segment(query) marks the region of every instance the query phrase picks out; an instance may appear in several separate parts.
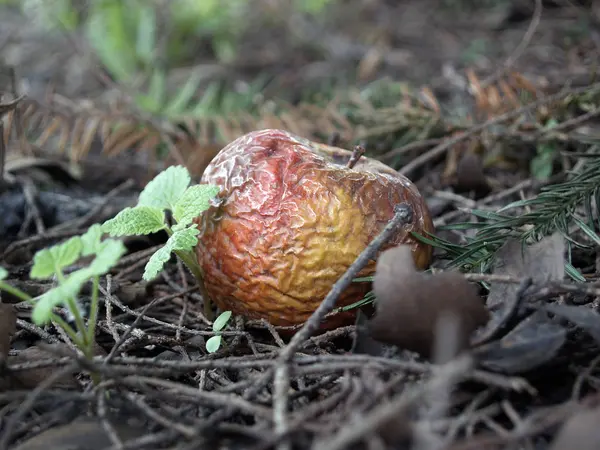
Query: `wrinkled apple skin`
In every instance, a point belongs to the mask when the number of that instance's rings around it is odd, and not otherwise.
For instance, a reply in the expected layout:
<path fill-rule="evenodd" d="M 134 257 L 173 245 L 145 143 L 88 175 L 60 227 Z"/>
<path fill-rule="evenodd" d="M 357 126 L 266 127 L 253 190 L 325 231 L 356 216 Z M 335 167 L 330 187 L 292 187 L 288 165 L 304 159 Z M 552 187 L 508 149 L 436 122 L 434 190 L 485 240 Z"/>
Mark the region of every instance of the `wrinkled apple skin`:
<path fill-rule="evenodd" d="M 433 223 L 424 201 L 415 186 L 406 178 L 382 163 L 363 157 L 351 170 L 345 166 L 352 152 L 315 143 L 281 130 L 266 129 L 249 133 L 235 140 L 221 150 L 205 170 L 201 182 L 220 186 L 219 203 L 203 213 L 197 220 L 201 232 L 197 249 L 198 260 L 204 273 L 205 288 L 212 301 L 221 309 L 256 319 L 264 318 L 276 327 L 301 324 L 313 313 L 335 283 L 394 215 L 393 206 L 406 201 L 413 209 L 412 223 L 401 228 L 382 250 L 402 243 L 411 245 L 416 266 L 423 270 L 431 261 L 431 247 L 413 239 L 408 232 L 433 232 Z M 353 283 L 339 299 L 336 306 L 348 305 L 361 299 L 370 289 L 370 283 Z M 352 323 L 355 311 L 328 320 L 324 327 L 329 328 Z M 374 273 L 375 265 L 373 260 L 359 275 L 366 276 Z"/>

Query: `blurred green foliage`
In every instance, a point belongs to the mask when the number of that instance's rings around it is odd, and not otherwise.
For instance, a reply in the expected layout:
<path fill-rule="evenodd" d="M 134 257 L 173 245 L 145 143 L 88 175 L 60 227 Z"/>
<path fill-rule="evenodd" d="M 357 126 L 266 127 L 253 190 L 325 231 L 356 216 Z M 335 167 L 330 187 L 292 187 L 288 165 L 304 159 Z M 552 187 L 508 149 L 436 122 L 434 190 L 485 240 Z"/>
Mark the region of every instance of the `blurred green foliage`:
<path fill-rule="evenodd" d="M 248 12 L 261 4 L 240 0 L 5 0 L 0 0 L 0 5 L 18 6 L 30 19 L 33 26 L 49 30 L 81 31 L 105 68 L 116 81 L 130 86 L 139 85 L 140 78 L 145 80 L 142 88 L 137 88 L 136 102 L 141 109 L 173 119 L 183 115 L 203 116 L 224 108 L 230 112 L 238 107 L 251 108 L 249 102 L 259 91 L 265 80 L 258 80 L 241 93 L 230 92 L 223 96 L 221 82 L 208 87 L 203 98 L 197 99 L 196 95 L 201 83 L 201 74 L 194 74 L 172 99 L 166 98 L 166 82 L 169 69 L 181 64 L 198 61 L 196 55 L 203 48 L 210 47 L 217 61 L 227 63 L 234 61 L 238 55 L 238 44 L 249 26 Z M 321 14 L 325 8 L 337 0 L 294 0 L 291 4 L 296 12 L 314 16 Z"/>

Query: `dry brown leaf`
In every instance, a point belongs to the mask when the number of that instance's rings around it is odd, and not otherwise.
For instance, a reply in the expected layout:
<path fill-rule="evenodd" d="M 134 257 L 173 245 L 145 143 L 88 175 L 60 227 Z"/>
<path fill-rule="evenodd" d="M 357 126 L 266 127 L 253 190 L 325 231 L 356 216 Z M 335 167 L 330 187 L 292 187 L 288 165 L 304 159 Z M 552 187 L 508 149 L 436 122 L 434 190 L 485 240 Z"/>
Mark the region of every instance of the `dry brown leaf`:
<path fill-rule="evenodd" d="M 7 357 L 10 349 L 11 337 L 16 331 L 16 320 L 17 318 L 16 313 L 12 305 L 8 304 L 0 303 L 0 357 Z"/>
<path fill-rule="evenodd" d="M 509 239 L 497 252 L 493 270 L 494 275 L 506 275 L 518 278 L 525 278 L 530 277 L 534 283 L 541 283 L 549 281 L 559 281 L 563 279 L 565 270 L 564 260 L 565 244 L 563 236 L 558 232 L 553 235 L 545 238 L 534 244 L 523 247 L 520 241 L 515 239 Z M 492 283 L 487 300 L 488 308 L 496 308 L 507 300 L 514 298 L 519 287 L 515 284 Z"/>
<path fill-rule="evenodd" d="M 376 314 L 369 324 L 369 332 L 374 339 L 419 353 L 426 358 L 431 356 L 436 335 L 440 320 L 450 315 L 457 319 L 459 324 L 457 340 L 458 351 L 468 347 L 471 334 L 479 327 L 485 325 L 489 318 L 489 314 L 478 294 L 476 286 L 470 283 L 459 273 L 447 272 L 430 275 L 416 271 L 410 247 L 406 246 L 398 246 L 382 253 L 378 260 L 373 285 L 376 298 Z"/>

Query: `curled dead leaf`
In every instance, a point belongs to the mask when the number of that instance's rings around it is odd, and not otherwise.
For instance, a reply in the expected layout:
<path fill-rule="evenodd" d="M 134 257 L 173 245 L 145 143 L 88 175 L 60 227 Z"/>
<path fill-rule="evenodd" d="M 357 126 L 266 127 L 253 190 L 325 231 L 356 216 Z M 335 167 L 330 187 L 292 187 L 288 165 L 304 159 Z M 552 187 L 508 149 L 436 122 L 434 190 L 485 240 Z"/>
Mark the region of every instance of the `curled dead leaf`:
<path fill-rule="evenodd" d="M 416 271 L 409 246 L 398 246 L 382 253 L 378 260 L 373 285 L 376 301 L 376 314 L 371 320 L 368 327 L 371 337 L 377 340 L 419 353 L 425 357 L 431 357 L 436 336 L 441 320 L 450 317 L 455 318 L 458 324 L 455 351 L 460 351 L 468 347 L 471 334 L 478 328 L 486 324 L 489 318 L 489 314 L 478 294 L 476 286 L 470 283 L 459 273 L 447 272 L 430 275 Z"/>

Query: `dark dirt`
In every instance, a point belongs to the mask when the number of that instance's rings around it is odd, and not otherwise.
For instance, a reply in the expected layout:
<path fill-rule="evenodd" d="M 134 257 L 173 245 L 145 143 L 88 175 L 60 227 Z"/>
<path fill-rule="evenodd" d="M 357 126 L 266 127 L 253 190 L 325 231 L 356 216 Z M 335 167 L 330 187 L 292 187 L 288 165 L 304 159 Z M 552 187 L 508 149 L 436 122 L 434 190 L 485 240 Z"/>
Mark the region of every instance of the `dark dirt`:
<path fill-rule="evenodd" d="M 29 323 L 30 306 L 14 304 L 18 320 L 7 359 L 0 353 L 0 378 L 36 375 L 0 391 L 0 448 L 39 448 L 35 442 L 22 443 L 50 428 L 55 438 L 65 432 L 66 438 L 54 448 L 118 448 L 118 436 L 133 440 L 127 448 L 242 448 L 246 449 L 293 448 L 333 449 L 352 448 L 408 448 L 419 439 L 426 448 L 510 448 L 511 444 L 547 449 L 559 426 L 576 413 L 598 406 L 598 344 L 575 322 L 557 332 L 571 340 L 557 352 L 551 364 L 511 375 L 495 369 L 473 369 L 460 360 L 433 377 L 431 364 L 401 350 L 385 357 L 353 352 L 354 326 L 338 329 L 303 342 L 292 367 L 285 411 L 274 409 L 274 360 L 286 343 L 269 324 L 238 320 L 223 334 L 228 345 L 215 355 L 208 355 L 203 344 L 212 333 L 191 275 L 173 259 L 156 282 L 140 282 L 149 249 L 165 240 L 162 235 L 127 240 L 128 254 L 119 267 L 101 281 L 103 309 L 97 332 L 98 356 L 91 365 L 52 345 L 36 353 L 37 345 L 64 341 L 55 327 L 39 328 Z M 306 88 L 318 89 L 331 77 L 359 87 L 386 77 L 432 88 L 450 117 L 472 108 L 466 69 L 472 68 L 482 80 L 500 74 L 507 59 L 515 70 L 542 86 L 586 85 L 595 79 L 600 53 L 600 3 L 595 1 L 543 1 L 539 18 L 532 2 L 515 0 L 474 7 L 467 1 L 371 1 L 347 2 L 325 19 L 325 26 L 296 18 L 271 29 L 255 29 L 243 40 L 238 61 L 221 68 L 206 50 L 187 61 L 188 65 L 203 65 L 216 76 L 233 80 L 251 80 L 257 73 L 267 73 L 275 79 L 264 94 L 295 100 Z M 108 158 L 100 154 L 98 146 L 77 171 L 57 165 L 26 165 L 10 172 L 18 181 L 8 189 L 0 189 L 0 266 L 9 269 L 9 281 L 36 296 L 46 287 L 27 278 L 33 252 L 111 217 L 132 202 L 150 175 L 143 155 Z M 21 91 L 31 97 L 42 97 L 50 84 L 67 98 L 91 98 L 120 95 L 97 80 L 93 57 L 78 55 L 65 37 L 37 30 L 16 12 L 0 8 L 0 53 L 6 65 L 16 67 Z M 414 178 L 424 193 L 438 225 L 467 218 L 459 208 L 496 208 L 540 190 L 527 171 L 471 160 L 471 169 L 446 159 L 419 167 Z M 595 312 L 600 295 L 592 284 L 589 291 L 535 291 L 537 297 L 590 305 Z M 598 280 L 596 256 L 580 251 L 573 260 L 591 282 Z M 175 87 L 190 73 L 183 68 L 173 71 L 170 84 Z M 94 388 L 87 374 L 91 368 L 101 375 L 103 382 Z M 443 232 L 449 239 L 464 244 L 467 233 Z M 535 335 L 529 351 L 546 352 Z M 0 71 L 0 90 L 9 85 L 4 72 Z M 0 347 L 3 352 L 7 330 L 0 330 Z M 83 425 L 72 421 L 85 415 L 92 421 Z M 448 183 L 444 171 L 457 166 Z M 107 357 L 116 344 L 121 345 L 116 355 Z M 2 292 L 3 303 L 16 301 Z M 87 426 L 92 434 L 80 440 Z M 411 159 L 422 153 L 406 152 Z M 130 325 L 142 314 L 135 328 Z"/>

